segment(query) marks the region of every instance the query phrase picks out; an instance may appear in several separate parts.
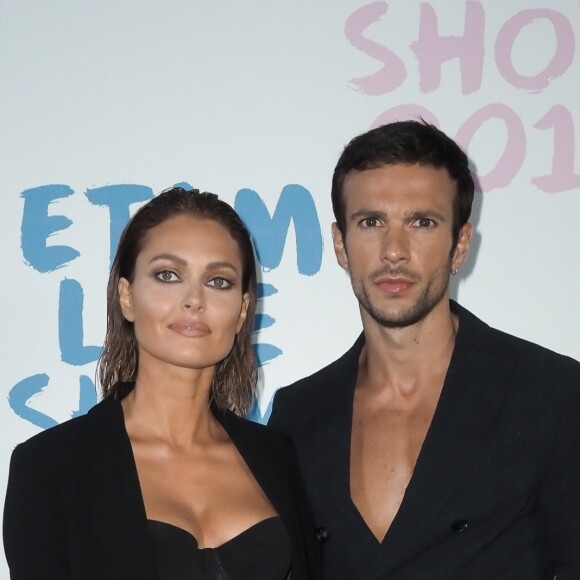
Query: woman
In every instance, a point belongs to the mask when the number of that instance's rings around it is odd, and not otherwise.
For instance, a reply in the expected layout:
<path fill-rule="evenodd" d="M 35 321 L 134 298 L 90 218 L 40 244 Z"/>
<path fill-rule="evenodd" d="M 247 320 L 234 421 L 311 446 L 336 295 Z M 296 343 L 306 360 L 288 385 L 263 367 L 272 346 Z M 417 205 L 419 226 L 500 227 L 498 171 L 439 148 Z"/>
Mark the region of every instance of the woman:
<path fill-rule="evenodd" d="M 232 208 L 213 194 L 176 188 L 162 193 L 135 213 L 122 234 L 108 282 L 108 326 L 98 372 L 104 399 L 86 415 L 44 432 L 17 447 L 12 457 L 4 515 L 4 545 L 13 580 L 49 579 L 272 580 L 318 578 L 318 560 L 315 533 L 292 447 L 284 435 L 238 417 L 248 411 L 254 392 L 256 365 L 251 340 L 256 300 L 256 268 L 249 234 Z"/>

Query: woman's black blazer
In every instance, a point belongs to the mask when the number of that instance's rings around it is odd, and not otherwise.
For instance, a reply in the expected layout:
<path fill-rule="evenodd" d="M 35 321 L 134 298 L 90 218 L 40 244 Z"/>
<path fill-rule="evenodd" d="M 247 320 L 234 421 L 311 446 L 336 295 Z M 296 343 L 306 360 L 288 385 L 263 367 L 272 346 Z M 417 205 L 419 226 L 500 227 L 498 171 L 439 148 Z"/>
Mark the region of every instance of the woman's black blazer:
<path fill-rule="evenodd" d="M 71 420 L 37 435 L 16 447 L 12 455 L 3 522 L 4 545 L 12 580 L 154 580 L 156 576 L 145 511 L 132 450 L 125 426 L 120 401 L 108 399 L 96 405 L 87 415 Z M 293 550 L 291 580 L 320 579 L 318 548 L 314 527 L 292 445 L 284 434 L 211 407 L 214 414 L 223 426 L 272 504 L 282 518 L 290 537 Z"/>

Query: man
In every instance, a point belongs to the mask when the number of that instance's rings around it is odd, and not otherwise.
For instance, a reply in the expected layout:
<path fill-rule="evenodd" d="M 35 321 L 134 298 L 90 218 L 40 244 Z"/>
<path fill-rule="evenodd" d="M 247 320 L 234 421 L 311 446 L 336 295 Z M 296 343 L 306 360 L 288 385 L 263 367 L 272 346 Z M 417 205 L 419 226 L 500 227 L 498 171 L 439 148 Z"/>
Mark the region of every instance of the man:
<path fill-rule="evenodd" d="M 580 579 L 580 363 L 491 328 L 448 298 L 448 280 L 464 263 L 473 233 L 469 218 L 475 188 L 464 152 L 442 132 L 427 123 L 404 121 L 379 127 L 353 139 L 342 153 L 333 175 L 332 198 L 336 221 L 331 230 L 338 262 L 349 274 L 360 309 L 364 332 L 351 349 L 334 363 L 276 394 L 270 424 L 288 433 L 294 439 L 325 552 L 326 577 L 332 580 L 423 580 L 501 580 Z"/>

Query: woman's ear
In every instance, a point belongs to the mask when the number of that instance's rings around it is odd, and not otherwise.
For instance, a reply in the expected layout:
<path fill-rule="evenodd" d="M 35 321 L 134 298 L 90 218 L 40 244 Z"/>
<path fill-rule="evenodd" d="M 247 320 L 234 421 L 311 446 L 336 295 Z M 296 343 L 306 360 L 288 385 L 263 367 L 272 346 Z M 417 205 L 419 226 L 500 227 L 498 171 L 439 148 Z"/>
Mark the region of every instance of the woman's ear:
<path fill-rule="evenodd" d="M 242 295 L 242 302 L 241 309 L 236 328 L 236 335 L 240 332 L 243 326 L 246 319 L 250 300 L 250 296 L 248 292 Z"/>
<path fill-rule="evenodd" d="M 131 285 L 127 279 L 120 277 L 118 284 L 118 288 L 119 302 L 123 315 L 127 321 L 132 322 L 134 321 L 134 317 L 132 301 L 132 292 Z"/>

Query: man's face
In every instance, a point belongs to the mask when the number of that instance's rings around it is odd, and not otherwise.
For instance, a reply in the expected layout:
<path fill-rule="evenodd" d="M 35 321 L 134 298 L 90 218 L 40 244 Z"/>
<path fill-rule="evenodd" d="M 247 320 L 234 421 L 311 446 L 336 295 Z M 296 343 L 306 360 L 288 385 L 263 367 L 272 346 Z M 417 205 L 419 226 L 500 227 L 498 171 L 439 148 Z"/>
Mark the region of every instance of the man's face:
<path fill-rule="evenodd" d="M 354 292 L 360 304 L 363 321 L 369 317 L 384 327 L 406 327 L 422 320 L 439 305 L 447 302 L 450 270 L 461 266 L 467 253 L 472 231 L 470 224 L 464 225 L 459 235 L 458 243 L 453 248 L 453 204 L 457 184 L 450 179 L 446 169 L 422 165 L 395 164 L 367 170 L 350 172 L 345 179 L 343 190 L 346 221 L 346 232 L 344 237 L 333 223 L 333 237 L 335 250 L 339 264 L 349 271 Z"/>

